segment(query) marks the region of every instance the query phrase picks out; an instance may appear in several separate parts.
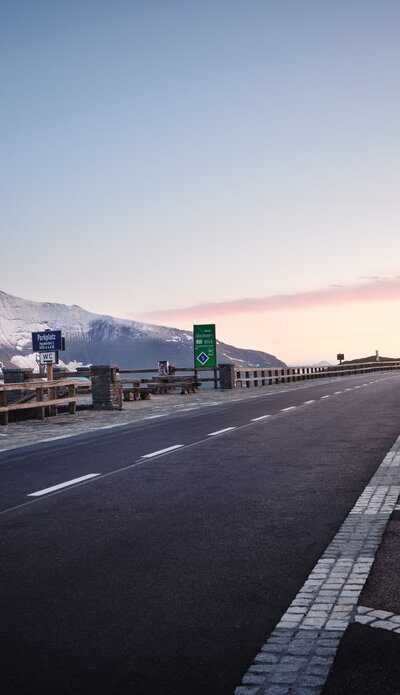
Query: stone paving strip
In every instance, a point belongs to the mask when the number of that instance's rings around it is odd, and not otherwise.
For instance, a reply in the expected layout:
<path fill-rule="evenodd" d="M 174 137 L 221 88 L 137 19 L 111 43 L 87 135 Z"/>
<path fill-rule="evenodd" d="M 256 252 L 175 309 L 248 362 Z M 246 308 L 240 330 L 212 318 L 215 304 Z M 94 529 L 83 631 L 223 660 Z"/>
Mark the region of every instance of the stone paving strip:
<path fill-rule="evenodd" d="M 235 695 L 319 695 L 325 683 L 341 639 L 350 622 L 362 622 L 386 629 L 400 632 L 400 617 L 388 612 L 361 606 L 357 607 L 358 598 L 367 579 L 391 513 L 398 507 L 400 488 L 400 436 L 383 461 L 297 595 L 246 673 L 240 686 L 235 689 Z"/>
<path fill-rule="evenodd" d="M 214 407 L 224 403 L 237 402 L 251 398 L 264 397 L 286 392 L 307 389 L 317 385 L 316 380 L 282 385 L 270 385 L 265 387 L 237 388 L 233 390 L 203 389 L 194 394 L 181 395 L 173 392 L 163 395 L 152 395 L 151 399 L 131 402 L 124 402 L 122 411 L 94 411 L 89 408 L 91 401 L 90 397 L 82 395 L 77 404 L 87 406 L 86 410 L 78 409 L 77 415 L 62 414 L 42 420 L 27 420 L 0 427 L 0 452 L 23 446 L 75 436 L 87 432 L 121 426 L 128 424 L 162 417 L 185 411 L 208 407 Z M 328 385 L 334 380 L 336 384 L 341 378 L 324 379 L 324 385 Z"/>
<path fill-rule="evenodd" d="M 388 611 L 378 610 L 368 607 L 362 606 L 358 606 L 357 611 L 354 617 L 354 621 L 363 624 L 367 624 L 371 627 L 375 627 L 388 630 L 400 634 L 400 616 Z"/>

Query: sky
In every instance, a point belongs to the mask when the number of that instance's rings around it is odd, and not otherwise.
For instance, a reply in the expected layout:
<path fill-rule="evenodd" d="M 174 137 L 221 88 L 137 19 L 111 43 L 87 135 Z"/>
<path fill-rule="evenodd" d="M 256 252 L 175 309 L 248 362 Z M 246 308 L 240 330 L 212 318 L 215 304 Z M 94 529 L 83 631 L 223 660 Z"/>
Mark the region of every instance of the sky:
<path fill-rule="evenodd" d="M 1 152 L 0 191 L 1 290 L 31 300 L 77 304 L 93 312 L 188 329 L 195 323 L 216 323 L 218 338 L 233 345 L 271 352 L 288 363 L 335 361 L 338 351 L 350 359 L 375 354 L 400 357 L 400 332 L 397 319 L 400 308 L 400 87 L 400 3 L 393 0 L 204 0 L 200 3 L 180 0 L 1 0 L 0 5 Z"/>

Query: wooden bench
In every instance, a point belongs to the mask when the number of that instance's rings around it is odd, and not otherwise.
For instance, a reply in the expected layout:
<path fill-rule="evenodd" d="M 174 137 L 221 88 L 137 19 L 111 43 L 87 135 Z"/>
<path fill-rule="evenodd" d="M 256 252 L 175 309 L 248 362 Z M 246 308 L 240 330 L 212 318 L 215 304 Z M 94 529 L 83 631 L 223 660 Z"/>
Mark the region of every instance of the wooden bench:
<path fill-rule="evenodd" d="M 156 385 L 152 383 L 149 383 L 145 380 L 137 380 L 121 379 L 123 398 L 124 401 L 129 401 L 141 399 L 142 400 L 149 399 L 152 393 L 156 393 L 157 389 Z"/>
<path fill-rule="evenodd" d="M 9 421 L 9 412 L 25 410 L 36 410 L 36 415 L 39 420 L 45 417 L 47 408 L 50 415 L 57 414 L 58 407 L 62 405 L 68 405 L 68 412 L 72 414 L 76 414 L 76 406 L 77 398 L 76 391 L 78 387 L 82 388 L 82 383 L 72 379 L 61 379 L 63 380 L 41 381 L 34 381 L 0 385 L 0 424 L 7 425 Z M 7 393 L 16 391 L 31 392 L 23 395 L 16 401 L 7 404 Z M 62 388 L 67 390 L 67 396 L 57 397 L 57 388 Z"/>
<path fill-rule="evenodd" d="M 180 394 L 184 394 L 195 393 L 198 386 L 197 378 L 192 376 L 187 377 L 183 377 L 175 375 L 161 376 L 153 377 L 153 383 L 158 384 L 159 393 L 163 393 L 166 394 L 171 388 L 181 388 Z"/>

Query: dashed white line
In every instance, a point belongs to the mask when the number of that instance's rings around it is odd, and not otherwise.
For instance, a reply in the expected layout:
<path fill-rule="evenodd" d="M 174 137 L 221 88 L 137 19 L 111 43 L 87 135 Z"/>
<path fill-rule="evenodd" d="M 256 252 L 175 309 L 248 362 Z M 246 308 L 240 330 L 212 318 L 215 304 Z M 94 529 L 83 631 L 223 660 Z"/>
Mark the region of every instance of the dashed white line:
<path fill-rule="evenodd" d="M 338 395 L 343 393 L 343 391 L 338 391 L 334 392 L 334 395 Z"/>
<path fill-rule="evenodd" d="M 321 399 L 325 399 L 330 397 L 330 394 L 328 395 L 321 396 Z"/>
<path fill-rule="evenodd" d="M 346 388 L 345 391 L 350 391 L 353 389 L 351 388 Z"/>
<path fill-rule="evenodd" d="M 305 402 L 302 404 L 305 405 L 311 404 L 317 402 L 314 400 L 309 400 Z"/>
<path fill-rule="evenodd" d="M 252 419 L 251 422 L 255 422 L 266 419 L 266 418 L 270 418 L 272 416 L 269 414 L 267 415 L 263 415 Z"/>
<path fill-rule="evenodd" d="M 237 428 L 235 427 L 230 427 L 217 431 L 213 432 L 208 434 L 208 436 L 214 436 L 233 430 Z"/>
<path fill-rule="evenodd" d="M 185 445 L 179 444 L 178 445 L 174 445 L 160 450 L 155 451 L 145 455 L 142 455 L 141 458 L 148 459 L 146 458 L 151 458 L 159 455 L 165 453 L 178 449 L 184 446 Z"/>
<path fill-rule="evenodd" d="M 28 496 L 36 497 L 47 494 L 54 491 L 64 488 L 89 479 L 99 476 L 101 474 L 87 474 L 87 475 L 58 484 L 27 495 Z"/>
<path fill-rule="evenodd" d="M 281 412 L 286 412 L 291 410 L 296 409 L 297 406 L 292 406 L 285 408 L 281 409 L 280 413 Z"/>

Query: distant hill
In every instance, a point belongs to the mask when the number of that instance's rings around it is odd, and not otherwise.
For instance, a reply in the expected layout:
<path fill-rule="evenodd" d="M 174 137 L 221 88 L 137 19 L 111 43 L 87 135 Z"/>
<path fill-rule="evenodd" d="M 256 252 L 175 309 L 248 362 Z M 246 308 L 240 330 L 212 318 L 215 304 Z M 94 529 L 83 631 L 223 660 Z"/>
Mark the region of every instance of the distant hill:
<path fill-rule="evenodd" d="M 121 368 L 143 369 L 148 368 L 156 368 L 159 360 L 166 360 L 178 367 L 193 367 L 193 332 L 91 313 L 78 306 L 69 306 L 62 304 L 34 302 L 16 297 L 0 291 L 0 357 L 1 362 L 7 361 L 19 366 L 34 366 L 35 362 L 32 353 L 31 332 L 61 329 L 66 341 L 66 350 L 59 354 L 64 363 L 101 364 L 115 363 Z M 262 367 L 286 367 L 285 363 L 269 353 L 236 347 L 217 340 L 218 363 L 234 363 L 239 366 Z"/>
<path fill-rule="evenodd" d="M 374 355 L 367 357 L 350 360 L 343 361 L 342 364 L 353 364 L 360 363 L 375 362 L 377 361 L 375 353 Z M 381 362 L 400 361 L 400 358 L 393 358 L 389 357 L 379 356 L 379 362 Z"/>

